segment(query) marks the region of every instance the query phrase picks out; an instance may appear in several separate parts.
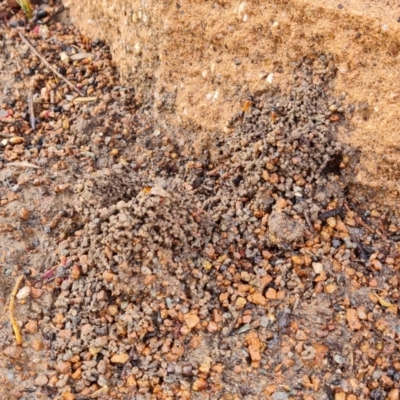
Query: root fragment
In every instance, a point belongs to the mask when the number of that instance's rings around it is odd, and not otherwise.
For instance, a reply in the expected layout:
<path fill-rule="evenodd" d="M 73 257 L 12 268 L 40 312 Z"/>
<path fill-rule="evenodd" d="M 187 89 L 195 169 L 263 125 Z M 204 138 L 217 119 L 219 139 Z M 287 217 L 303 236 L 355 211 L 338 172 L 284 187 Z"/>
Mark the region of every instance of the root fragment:
<path fill-rule="evenodd" d="M 19 327 L 17 321 L 14 316 L 14 312 L 15 306 L 14 306 L 16 294 L 17 294 L 19 287 L 21 283 L 24 278 L 24 275 L 21 275 L 17 280 L 11 295 L 10 303 L 9 308 L 9 313 L 11 323 L 15 336 L 17 345 L 21 346 L 22 344 L 22 338 Z"/>

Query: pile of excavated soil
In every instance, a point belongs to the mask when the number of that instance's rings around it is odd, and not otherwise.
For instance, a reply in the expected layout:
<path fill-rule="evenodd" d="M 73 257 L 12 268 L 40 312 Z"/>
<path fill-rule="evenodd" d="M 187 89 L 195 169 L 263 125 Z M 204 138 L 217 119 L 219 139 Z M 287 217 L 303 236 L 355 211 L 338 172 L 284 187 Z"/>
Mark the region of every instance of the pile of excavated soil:
<path fill-rule="evenodd" d="M 352 153 L 337 141 L 337 132 L 344 123 L 345 105 L 325 92 L 335 74 L 335 67 L 330 57 L 321 55 L 313 59 L 304 59 L 295 66 L 289 90 L 251 97 L 246 108 L 231 120 L 232 133 L 229 139 L 218 141 L 202 161 L 182 158 L 173 138 L 159 138 L 161 132 L 155 131 L 135 143 L 151 149 L 151 157 L 140 168 L 137 163 L 94 172 L 77 182 L 74 206 L 83 228 L 60 244 L 59 251 L 67 260 L 57 270 L 57 297 L 51 308 L 52 324 L 43 328 L 46 334 L 56 333 L 53 345 L 54 358 L 48 367 L 56 372 L 57 387 L 64 391 L 85 396 L 104 390 L 113 398 L 225 398 L 303 398 L 329 399 L 336 393 L 353 398 L 382 398 L 389 393 L 396 394 L 395 372 L 388 369 L 396 362 L 397 305 L 382 298 L 398 299 L 396 267 L 399 255 L 395 242 L 399 227 L 391 225 L 391 233 L 375 230 L 373 221 L 359 225 L 359 218 L 347 203 L 345 192 L 346 182 L 341 175 Z M 368 377 L 356 371 L 370 369 L 389 386 L 372 386 Z M 169 155 L 174 165 L 163 162 L 168 144 L 177 152 Z M 389 339 L 378 350 L 374 345 L 382 334 Z"/>

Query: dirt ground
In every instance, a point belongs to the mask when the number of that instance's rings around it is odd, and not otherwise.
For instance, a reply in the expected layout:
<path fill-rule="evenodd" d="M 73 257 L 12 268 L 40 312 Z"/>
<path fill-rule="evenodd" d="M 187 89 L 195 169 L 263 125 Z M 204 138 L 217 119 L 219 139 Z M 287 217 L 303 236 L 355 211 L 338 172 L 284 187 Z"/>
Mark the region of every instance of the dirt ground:
<path fill-rule="evenodd" d="M 352 128 L 347 118 L 347 99 L 338 97 L 334 89 L 337 76 L 335 57 L 322 53 L 295 63 L 282 88 L 251 95 L 240 109 L 232 109 L 228 136 L 202 137 L 186 127 L 161 131 L 154 121 L 153 104 L 139 101 L 133 87 L 122 84 L 108 47 L 99 39 L 86 37 L 66 21 L 58 5 L 36 8 L 34 21 L 27 24 L 21 12 L 0 1 L 0 303 L 0 399 L 138 399 L 232 399 L 313 400 L 400 399 L 400 335 L 399 312 L 400 224 L 393 209 L 370 203 L 351 190 L 360 152 L 337 139 Z M 14 315 L 21 334 L 21 346 L 11 323 Z"/>

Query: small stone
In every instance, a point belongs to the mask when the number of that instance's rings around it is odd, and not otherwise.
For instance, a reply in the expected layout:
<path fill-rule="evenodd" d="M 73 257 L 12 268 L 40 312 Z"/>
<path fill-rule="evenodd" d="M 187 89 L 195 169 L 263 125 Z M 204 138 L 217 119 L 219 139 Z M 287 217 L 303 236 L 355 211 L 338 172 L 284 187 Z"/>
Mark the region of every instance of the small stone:
<path fill-rule="evenodd" d="M 289 397 L 287 393 L 286 392 L 278 391 L 272 395 L 272 400 L 288 400 Z"/>
<path fill-rule="evenodd" d="M 244 282 L 248 282 L 252 279 L 251 278 L 250 274 L 246 271 L 242 271 L 241 274 L 241 280 Z"/>
<path fill-rule="evenodd" d="M 30 213 L 28 209 L 24 207 L 20 208 L 22 209 L 19 209 L 18 214 L 21 219 L 25 221 L 27 221 L 29 219 L 30 215 Z"/>
<path fill-rule="evenodd" d="M 43 290 L 38 288 L 31 287 L 31 297 L 32 299 L 36 299 L 40 298 L 43 293 Z"/>
<path fill-rule="evenodd" d="M 103 274 L 103 279 L 108 282 L 112 282 L 114 278 L 114 274 L 113 273 L 109 271 L 105 271 Z"/>
<path fill-rule="evenodd" d="M 335 292 L 337 290 L 337 286 L 334 284 L 328 284 L 325 288 L 325 292 L 329 294 L 331 294 Z"/>
<path fill-rule="evenodd" d="M 8 346 L 3 350 L 3 354 L 8 357 L 16 359 L 20 357 L 22 351 L 20 347 L 15 345 L 11 345 L 13 346 Z"/>
<path fill-rule="evenodd" d="M 76 398 L 76 396 L 72 393 L 68 391 L 64 392 L 63 392 L 61 396 L 62 400 L 75 400 Z"/>
<path fill-rule="evenodd" d="M 308 337 L 306 333 L 304 331 L 300 330 L 298 330 L 296 334 L 296 339 L 300 341 L 306 341 Z"/>
<path fill-rule="evenodd" d="M 391 390 L 388 395 L 386 399 L 389 400 L 399 400 L 400 396 L 399 391 L 399 389 L 395 388 Z"/>
<path fill-rule="evenodd" d="M 58 55 L 60 56 L 60 60 L 65 63 L 69 63 L 70 62 L 70 58 L 67 54 L 66 52 L 62 52 Z"/>
<path fill-rule="evenodd" d="M 76 380 L 80 380 L 82 376 L 82 370 L 83 369 L 79 368 L 71 375 L 72 379 Z"/>
<path fill-rule="evenodd" d="M 42 341 L 40 339 L 36 338 L 34 338 L 31 343 L 31 346 L 34 351 L 38 351 L 42 350 L 44 346 Z"/>
<path fill-rule="evenodd" d="M 346 400 L 346 393 L 342 392 L 339 392 L 335 394 L 335 400 Z"/>
<path fill-rule="evenodd" d="M 200 321 L 199 317 L 195 314 L 192 312 L 184 315 L 184 320 L 190 330 L 194 328 Z"/>
<path fill-rule="evenodd" d="M 235 306 L 237 310 L 243 309 L 247 302 L 245 298 L 241 297 L 239 297 L 236 299 Z"/>
<path fill-rule="evenodd" d="M 297 265 L 304 265 L 304 258 L 298 255 L 294 255 L 296 256 L 292 256 L 292 262 Z"/>
<path fill-rule="evenodd" d="M 110 305 L 107 309 L 108 314 L 112 316 L 117 316 L 119 312 L 119 309 L 117 305 Z"/>
<path fill-rule="evenodd" d="M 324 268 L 322 263 L 317 262 L 313 262 L 312 265 L 313 269 L 316 274 L 321 274 Z"/>
<path fill-rule="evenodd" d="M 199 378 L 194 381 L 192 386 L 192 390 L 196 391 L 200 391 L 205 390 L 208 386 L 206 380 L 203 378 Z"/>
<path fill-rule="evenodd" d="M 75 264 L 71 267 L 70 275 L 72 279 L 76 280 L 80 278 L 81 274 L 81 267 L 79 265 Z"/>
<path fill-rule="evenodd" d="M 346 312 L 346 318 L 350 329 L 353 330 L 357 330 L 361 329 L 362 326 L 359 320 L 357 311 L 354 309 L 348 309 Z"/>
<path fill-rule="evenodd" d="M 20 300 L 27 298 L 30 294 L 31 292 L 31 288 L 27 286 L 26 286 L 22 288 L 18 291 L 18 292 L 16 296 L 17 299 Z"/>
<path fill-rule="evenodd" d="M 265 296 L 268 300 L 269 299 L 273 300 L 277 298 L 277 293 L 275 289 L 273 288 L 268 288 L 268 289 Z"/>
<path fill-rule="evenodd" d="M 86 324 L 82 326 L 81 331 L 81 337 L 84 337 L 90 334 L 93 330 L 93 326 L 90 324 Z"/>
<path fill-rule="evenodd" d="M 119 150 L 117 149 L 112 149 L 110 153 L 111 156 L 113 157 L 117 157 L 119 154 Z"/>
<path fill-rule="evenodd" d="M 68 362 L 59 361 L 55 366 L 55 370 L 61 374 L 65 374 L 64 375 L 72 373 L 71 372 L 71 364 L 72 363 Z"/>
<path fill-rule="evenodd" d="M 68 340 L 70 339 L 72 335 L 72 331 L 69 329 L 63 329 L 58 332 L 58 336 L 59 338 Z"/>
<path fill-rule="evenodd" d="M 207 327 L 207 330 L 211 333 L 218 331 L 218 326 L 215 322 L 211 321 L 210 321 Z"/>
<path fill-rule="evenodd" d="M 9 139 L 9 143 L 13 145 L 18 144 L 20 144 L 24 142 L 24 139 L 21 137 L 13 137 Z"/>
<path fill-rule="evenodd" d="M 255 292 L 247 297 L 247 300 L 251 303 L 259 305 L 265 305 L 267 304 L 267 300 L 266 299 L 261 293 L 257 292 Z"/>
<path fill-rule="evenodd" d="M 34 381 L 34 385 L 37 386 L 42 387 L 48 384 L 48 380 L 47 376 L 43 374 L 39 374 L 35 379 Z"/>
<path fill-rule="evenodd" d="M 209 357 L 205 357 L 205 358 L 202 363 L 199 367 L 199 372 L 201 372 L 203 374 L 208 374 L 211 368 L 212 359 Z"/>
<path fill-rule="evenodd" d="M 25 331 L 29 334 L 33 334 L 37 332 L 38 328 L 38 322 L 35 320 L 30 320 L 29 322 L 25 324 Z"/>
<path fill-rule="evenodd" d="M 128 361 L 129 357 L 130 356 L 126 353 L 123 353 L 119 354 L 114 354 L 111 358 L 111 363 L 118 364 L 124 364 Z"/>
<path fill-rule="evenodd" d="M 142 266 L 141 271 L 142 274 L 145 275 L 152 275 L 152 271 L 150 270 L 151 269 L 145 266 Z"/>
<path fill-rule="evenodd" d="M 326 221 L 328 225 L 329 226 L 333 228 L 337 227 L 336 226 L 336 219 L 333 217 L 331 217 L 326 220 Z"/>
<path fill-rule="evenodd" d="M 95 340 L 95 346 L 98 347 L 104 347 L 108 342 L 109 338 L 106 336 L 100 336 L 102 337 L 97 337 Z"/>
<path fill-rule="evenodd" d="M 357 308 L 357 311 L 359 319 L 364 320 L 368 319 L 367 318 L 367 315 L 366 310 L 364 306 L 361 306 Z"/>
<path fill-rule="evenodd" d="M 263 392 L 265 395 L 270 396 L 276 391 L 277 387 L 276 385 L 272 384 L 271 384 L 267 386 L 266 387 Z"/>

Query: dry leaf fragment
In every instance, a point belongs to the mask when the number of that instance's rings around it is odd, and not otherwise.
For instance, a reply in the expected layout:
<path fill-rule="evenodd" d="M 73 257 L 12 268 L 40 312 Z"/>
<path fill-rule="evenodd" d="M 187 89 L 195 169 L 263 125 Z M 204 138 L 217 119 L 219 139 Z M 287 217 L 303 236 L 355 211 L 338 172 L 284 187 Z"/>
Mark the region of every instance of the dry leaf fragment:
<path fill-rule="evenodd" d="M 22 161 L 23 162 L 11 162 L 4 165 L 7 166 L 12 166 L 21 167 L 32 168 L 36 168 L 38 169 L 42 167 L 40 167 L 31 163 Z"/>
<path fill-rule="evenodd" d="M 103 387 L 96 391 L 91 395 L 91 398 L 96 398 L 104 394 L 107 394 L 109 389 L 108 386 L 103 386 Z"/>
<path fill-rule="evenodd" d="M 73 102 L 74 104 L 81 103 L 97 101 L 97 97 L 78 97 L 73 100 Z"/>
<path fill-rule="evenodd" d="M 95 55 L 91 53 L 77 53 L 70 56 L 69 57 L 71 60 L 76 61 L 89 58 L 95 58 Z"/>

